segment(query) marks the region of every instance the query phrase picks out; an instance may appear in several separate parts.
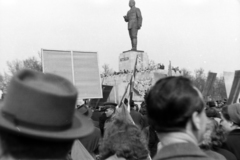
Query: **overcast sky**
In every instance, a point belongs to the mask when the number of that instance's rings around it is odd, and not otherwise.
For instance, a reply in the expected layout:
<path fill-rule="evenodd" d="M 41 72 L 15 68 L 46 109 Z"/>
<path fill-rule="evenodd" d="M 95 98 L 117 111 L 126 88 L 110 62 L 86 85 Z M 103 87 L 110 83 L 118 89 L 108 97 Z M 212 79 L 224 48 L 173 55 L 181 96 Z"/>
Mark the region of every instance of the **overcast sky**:
<path fill-rule="evenodd" d="M 16 59 L 25 59 L 31 56 L 37 56 L 41 49 L 92 51 L 99 52 L 99 65 L 100 67 L 105 63 L 110 65 L 114 70 L 118 71 L 118 62 L 119 54 L 124 51 L 129 50 L 131 47 L 127 29 L 127 24 L 122 17 L 129 11 L 128 0 L 20 0 L 0 0 L 0 72 L 6 71 L 6 61 L 10 61 Z M 206 72 L 210 70 L 214 72 L 232 71 L 240 69 L 240 4 L 238 0 L 136 0 L 136 6 L 141 10 L 143 18 L 143 24 L 138 36 L 138 49 L 147 52 L 150 59 L 158 63 L 162 63 L 167 67 L 170 60 L 174 66 L 193 70 L 202 67 Z"/>

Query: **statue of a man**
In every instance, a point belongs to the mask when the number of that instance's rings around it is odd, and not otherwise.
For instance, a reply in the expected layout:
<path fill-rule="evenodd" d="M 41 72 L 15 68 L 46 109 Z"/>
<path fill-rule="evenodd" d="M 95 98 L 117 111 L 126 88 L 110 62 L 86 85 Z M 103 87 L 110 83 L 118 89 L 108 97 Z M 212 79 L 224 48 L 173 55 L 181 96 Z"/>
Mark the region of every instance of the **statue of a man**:
<path fill-rule="evenodd" d="M 131 40 L 132 48 L 131 50 L 135 50 L 136 52 L 137 48 L 137 33 L 140 28 L 141 28 L 142 24 L 142 18 L 140 9 L 135 7 L 135 2 L 134 0 L 130 0 L 129 3 L 129 5 L 131 9 L 128 11 L 126 16 L 124 16 L 125 21 L 128 22 L 128 27 L 129 35 Z"/>

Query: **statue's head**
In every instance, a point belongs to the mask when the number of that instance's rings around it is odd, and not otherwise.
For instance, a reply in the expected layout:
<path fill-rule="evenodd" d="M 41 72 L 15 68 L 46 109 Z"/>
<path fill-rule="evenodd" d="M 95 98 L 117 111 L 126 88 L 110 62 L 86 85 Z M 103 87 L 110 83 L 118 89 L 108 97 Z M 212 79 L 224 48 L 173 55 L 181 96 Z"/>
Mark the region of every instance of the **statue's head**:
<path fill-rule="evenodd" d="M 129 7 L 133 8 L 131 7 L 135 6 L 135 1 L 134 0 L 130 0 L 129 3 Z"/>

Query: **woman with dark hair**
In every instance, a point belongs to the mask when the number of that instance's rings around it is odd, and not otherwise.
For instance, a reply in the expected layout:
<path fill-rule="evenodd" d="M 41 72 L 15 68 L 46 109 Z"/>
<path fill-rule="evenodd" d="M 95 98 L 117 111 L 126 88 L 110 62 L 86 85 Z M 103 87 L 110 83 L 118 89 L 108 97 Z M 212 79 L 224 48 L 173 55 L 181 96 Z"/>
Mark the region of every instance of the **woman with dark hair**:
<path fill-rule="evenodd" d="M 222 155 L 228 160 L 237 160 L 236 156 L 234 154 L 227 150 L 222 148 L 222 145 L 223 143 L 226 139 L 226 134 L 224 130 L 222 128 L 215 120 L 211 119 L 210 118 L 210 122 L 208 125 L 204 140 L 202 144 L 199 146 L 206 152 L 204 153 L 211 154 L 213 150 L 215 152 L 216 152 Z"/>
<path fill-rule="evenodd" d="M 231 152 L 227 150 L 222 148 L 223 143 L 226 141 L 226 135 L 227 137 L 226 133 L 220 125 L 219 126 L 217 122 L 216 121 L 213 125 L 213 129 L 211 134 L 212 150 L 222 155 L 228 160 L 237 160 L 236 156 Z"/>
<path fill-rule="evenodd" d="M 200 145 L 200 147 L 205 154 L 212 158 L 217 159 L 219 159 L 224 160 L 225 158 L 224 156 L 214 151 L 213 150 L 212 146 L 213 146 L 212 138 L 212 134 L 214 129 L 214 125 L 218 123 L 213 119 L 209 119 L 209 123 L 207 125 L 206 131 L 204 135 L 204 138 Z"/>
<path fill-rule="evenodd" d="M 115 160 L 119 159 L 124 160 L 147 160 L 149 157 L 149 153 L 147 147 L 146 139 L 141 132 L 139 128 L 135 125 L 131 123 L 126 123 L 126 121 L 118 119 L 115 119 L 113 123 L 109 126 L 104 135 L 103 141 L 102 142 L 100 146 L 100 156 L 102 160 Z"/>
<path fill-rule="evenodd" d="M 221 124 L 223 128 L 228 134 L 227 139 L 225 143 L 225 148 L 234 154 L 238 158 L 236 159 L 240 159 L 240 150 L 239 152 L 240 144 L 240 104 L 234 103 L 236 104 L 227 105 L 223 107 L 222 112 L 222 119 Z"/>

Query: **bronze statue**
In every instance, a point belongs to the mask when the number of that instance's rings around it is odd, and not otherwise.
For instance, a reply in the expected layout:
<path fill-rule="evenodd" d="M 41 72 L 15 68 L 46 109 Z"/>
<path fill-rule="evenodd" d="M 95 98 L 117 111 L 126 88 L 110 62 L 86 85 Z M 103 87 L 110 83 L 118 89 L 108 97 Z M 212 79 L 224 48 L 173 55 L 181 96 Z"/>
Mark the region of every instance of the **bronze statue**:
<path fill-rule="evenodd" d="M 131 51 L 132 50 L 136 51 L 137 49 L 137 33 L 140 28 L 141 28 L 142 24 L 142 18 L 140 9 L 135 7 L 135 2 L 134 0 L 130 0 L 129 3 L 129 7 L 132 8 L 128 11 L 126 16 L 124 16 L 125 21 L 128 22 L 128 28 L 129 34 L 131 41 L 132 47 Z"/>

